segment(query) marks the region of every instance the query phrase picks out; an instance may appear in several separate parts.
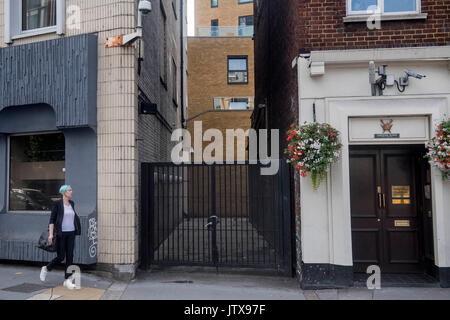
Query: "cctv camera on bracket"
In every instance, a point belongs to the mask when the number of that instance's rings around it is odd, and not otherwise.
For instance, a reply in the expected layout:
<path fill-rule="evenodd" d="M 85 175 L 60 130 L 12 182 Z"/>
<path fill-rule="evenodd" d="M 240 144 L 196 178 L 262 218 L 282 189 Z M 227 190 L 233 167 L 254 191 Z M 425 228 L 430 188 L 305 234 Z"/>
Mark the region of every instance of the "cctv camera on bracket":
<path fill-rule="evenodd" d="M 139 12 L 140 12 L 144 15 L 145 15 L 151 12 L 152 9 L 152 5 L 150 1 L 145 0 L 141 0 L 139 3 L 138 8 Z"/>
<path fill-rule="evenodd" d="M 133 44 L 138 39 L 142 38 L 142 19 L 143 15 L 149 14 L 152 10 L 152 5 L 150 1 L 146 0 L 140 0 L 138 6 L 138 19 L 136 29 L 134 33 L 119 36 L 109 37 L 106 40 L 106 47 L 108 48 L 120 46 L 129 46 Z"/>
<path fill-rule="evenodd" d="M 409 77 L 413 77 L 419 79 L 426 77 L 426 76 L 413 71 L 408 69 L 404 69 L 405 75 L 399 78 L 399 81 L 394 79 L 394 75 L 390 75 L 386 74 L 387 65 L 379 66 L 378 71 L 376 71 L 375 65 L 375 61 L 369 61 L 369 83 L 371 84 L 372 92 L 372 96 L 375 96 L 377 93 L 377 88 L 380 95 L 383 95 L 383 91 L 385 90 L 386 86 L 390 86 L 396 84 L 399 92 L 404 92 L 406 88 L 409 84 Z M 376 72 L 380 77 L 376 80 Z"/>
<path fill-rule="evenodd" d="M 399 78 L 399 84 L 402 86 L 407 86 L 409 83 L 409 77 L 413 77 L 418 79 L 422 79 L 422 78 L 427 76 L 423 75 L 422 75 L 411 70 L 407 69 L 404 70 L 405 74 L 403 77 Z"/>

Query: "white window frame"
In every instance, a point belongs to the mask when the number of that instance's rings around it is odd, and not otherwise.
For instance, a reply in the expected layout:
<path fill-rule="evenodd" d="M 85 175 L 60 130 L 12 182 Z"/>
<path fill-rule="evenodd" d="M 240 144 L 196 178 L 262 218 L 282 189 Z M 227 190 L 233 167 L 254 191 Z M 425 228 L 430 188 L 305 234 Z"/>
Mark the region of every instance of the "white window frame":
<path fill-rule="evenodd" d="M 4 42 L 8 44 L 13 43 L 13 40 L 45 34 L 54 33 L 61 35 L 65 34 L 66 4 L 66 0 L 56 0 L 56 25 L 54 26 L 46 27 L 23 31 L 22 28 L 22 0 L 4 0 L 4 15 L 5 19 Z"/>
<path fill-rule="evenodd" d="M 421 0 L 416 0 L 416 11 L 406 11 L 388 12 L 384 12 L 384 0 L 377 0 L 377 4 L 380 9 L 381 13 L 382 16 L 397 15 L 403 15 L 420 14 L 421 12 Z M 368 12 L 364 10 L 362 11 L 356 11 L 352 10 L 352 1 L 354 0 L 346 0 L 347 2 L 347 16 L 358 15 L 356 16 L 369 15 L 373 14 Z"/>

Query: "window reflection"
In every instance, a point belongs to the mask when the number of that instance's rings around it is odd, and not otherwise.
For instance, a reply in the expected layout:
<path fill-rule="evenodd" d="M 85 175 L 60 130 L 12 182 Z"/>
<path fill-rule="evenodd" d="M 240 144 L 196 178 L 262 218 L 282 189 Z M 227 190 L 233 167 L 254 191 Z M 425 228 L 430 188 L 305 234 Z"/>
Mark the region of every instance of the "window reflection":
<path fill-rule="evenodd" d="M 22 0 L 22 29 L 23 31 L 35 29 L 52 26 L 56 25 L 56 0 Z"/>
<path fill-rule="evenodd" d="M 63 133 L 57 133 L 53 134 L 48 134 L 17 136 L 10 136 L 10 174 L 9 207 L 10 211 L 51 211 L 52 201 L 59 199 L 58 189 L 60 185 L 64 184 L 65 179 L 63 170 L 65 166 L 65 142 Z"/>

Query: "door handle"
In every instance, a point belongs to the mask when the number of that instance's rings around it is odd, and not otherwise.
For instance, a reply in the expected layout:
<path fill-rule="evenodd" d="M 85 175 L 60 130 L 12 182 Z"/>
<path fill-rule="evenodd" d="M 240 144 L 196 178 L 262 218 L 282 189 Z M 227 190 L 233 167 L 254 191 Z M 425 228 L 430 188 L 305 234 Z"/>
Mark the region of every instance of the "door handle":
<path fill-rule="evenodd" d="M 377 196 L 378 206 L 381 210 L 382 208 L 382 199 L 381 186 L 377 186 Z"/>
<path fill-rule="evenodd" d="M 380 209 L 384 208 L 382 206 L 382 194 L 380 193 L 377 194 L 378 200 L 378 205 Z"/>
<path fill-rule="evenodd" d="M 382 194 L 383 202 L 383 208 L 386 208 L 386 199 L 385 194 Z"/>

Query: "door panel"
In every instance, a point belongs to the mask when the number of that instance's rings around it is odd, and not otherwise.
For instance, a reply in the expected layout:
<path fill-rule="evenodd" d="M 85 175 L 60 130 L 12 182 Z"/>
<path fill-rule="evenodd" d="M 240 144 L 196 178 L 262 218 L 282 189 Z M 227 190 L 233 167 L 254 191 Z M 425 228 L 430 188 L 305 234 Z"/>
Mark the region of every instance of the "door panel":
<path fill-rule="evenodd" d="M 390 218 L 416 218 L 417 214 L 415 196 L 415 181 L 414 158 L 410 153 L 399 153 L 400 151 L 393 152 L 383 151 L 382 156 L 384 160 L 383 167 L 385 175 L 384 180 L 386 184 L 384 186 L 384 192 L 386 195 L 386 216 Z"/>
<path fill-rule="evenodd" d="M 355 154 L 350 159 L 350 166 L 355 169 L 355 170 L 350 173 L 350 182 L 351 194 L 356 196 L 351 197 L 352 217 L 378 218 L 379 214 L 377 211 L 377 204 L 376 197 L 372 197 L 376 192 L 377 183 L 378 179 L 377 174 L 377 154 Z M 366 192 L 361 192 L 363 190 Z"/>
<path fill-rule="evenodd" d="M 365 272 L 367 267 L 374 264 L 378 265 L 383 273 L 398 272 L 407 272 L 411 273 L 423 271 L 423 252 L 421 244 L 422 235 L 421 230 L 422 224 L 420 220 L 422 216 L 418 214 L 417 193 L 417 187 L 420 168 L 418 164 L 423 162 L 418 159 L 424 155 L 413 148 L 388 146 L 380 147 L 351 147 L 350 152 L 350 179 L 353 259 L 355 272 Z"/>
<path fill-rule="evenodd" d="M 354 262 L 358 272 L 365 272 L 367 266 L 375 264 L 381 265 L 381 235 L 382 231 L 380 221 L 380 211 L 378 207 L 377 188 L 380 179 L 379 172 L 379 164 L 377 152 L 369 151 L 352 151 L 350 157 L 350 165 L 351 169 L 350 174 L 351 204 L 352 230 L 352 241 Z"/>
<path fill-rule="evenodd" d="M 383 268 L 386 272 L 419 272 L 422 268 L 419 257 L 418 228 L 416 193 L 416 178 L 415 153 L 407 149 L 395 149 L 393 150 L 380 150 L 382 165 L 381 167 L 383 179 L 383 191 L 386 199 L 383 210 L 382 224 L 383 224 L 385 244 L 384 251 L 385 256 Z"/>
<path fill-rule="evenodd" d="M 411 264 L 419 263 L 419 253 L 417 249 L 417 241 L 418 237 L 417 230 L 403 230 L 389 229 L 387 231 L 388 235 L 387 239 L 388 239 L 387 245 L 388 245 L 389 258 L 388 262 L 391 264 Z"/>

